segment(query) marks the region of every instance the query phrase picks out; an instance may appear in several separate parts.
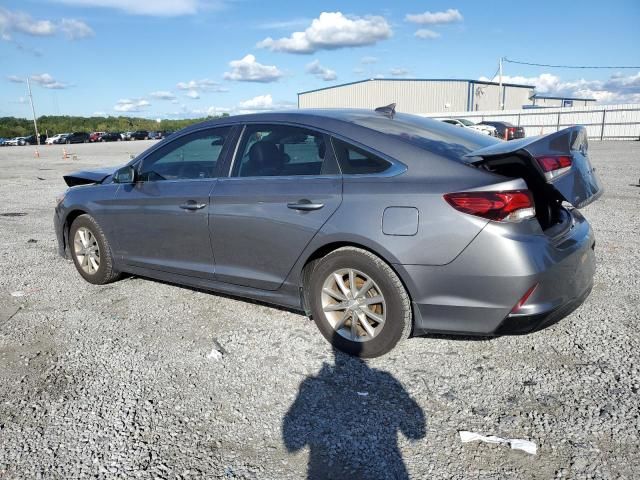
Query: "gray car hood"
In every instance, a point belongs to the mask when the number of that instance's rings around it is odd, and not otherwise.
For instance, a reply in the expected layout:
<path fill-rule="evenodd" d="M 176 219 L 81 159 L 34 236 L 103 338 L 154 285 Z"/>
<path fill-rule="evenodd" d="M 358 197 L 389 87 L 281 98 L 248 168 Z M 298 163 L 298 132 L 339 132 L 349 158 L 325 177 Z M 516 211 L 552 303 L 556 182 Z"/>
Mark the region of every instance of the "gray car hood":
<path fill-rule="evenodd" d="M 63 177 L 66 183 L 70 187 L 88 184 L 100 183 L 121 167 L 117 166 L 115 167 L 107 167 L 91 170 L 84 170 L 65 175 Z"/>

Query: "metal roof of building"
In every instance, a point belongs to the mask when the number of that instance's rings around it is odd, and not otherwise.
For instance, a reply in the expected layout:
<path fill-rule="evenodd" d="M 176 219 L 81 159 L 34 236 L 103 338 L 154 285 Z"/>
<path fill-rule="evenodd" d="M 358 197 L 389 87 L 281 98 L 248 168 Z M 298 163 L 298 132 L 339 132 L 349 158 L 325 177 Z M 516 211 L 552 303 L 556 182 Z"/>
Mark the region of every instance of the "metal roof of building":
<path fill-rule="evenodd" d="M 418 78 L 373 78 L 371 79 L 367 79 L 330 86 L 306 91 L 300 92 L 296 95 L 300 95 L 325 90 L 351 85 L 375 81 L 386 81 L 409 82 L 464 82 L 469 83 L 500 86 L 498 82 L 466 79 L 440 79 Z M 532 89 L 536 86 L 508 83 L 502 83 L 503 86 L 511 87 L 528 88 Z"/>

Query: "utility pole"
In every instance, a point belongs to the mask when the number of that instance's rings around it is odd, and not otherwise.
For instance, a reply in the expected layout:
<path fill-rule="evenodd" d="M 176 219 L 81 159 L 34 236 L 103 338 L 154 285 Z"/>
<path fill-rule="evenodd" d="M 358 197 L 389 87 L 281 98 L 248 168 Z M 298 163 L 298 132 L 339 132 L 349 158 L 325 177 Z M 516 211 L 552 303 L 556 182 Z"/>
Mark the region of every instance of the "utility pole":
<path fill-rule="evenodd" d="M 503 57 L 499 57 L 499 85 L 498 100 L 498 104 L 499 110 L 503 110 L 504 109 L 504 105 L 502 101 L 503 89 L 502 81 L 503 71 Z"/>
<path fill-rule="evenodd" d="M 40 146 L 40 140 L 37 126 L 36 115 L 35 111 L 34 106 L 31 89 L 30 84 L 30 80 L 28 76 L 27 79 L 28 92 L 30 100 L 30 101 L 33 117 L 34 126 L 37 145 Z"/>

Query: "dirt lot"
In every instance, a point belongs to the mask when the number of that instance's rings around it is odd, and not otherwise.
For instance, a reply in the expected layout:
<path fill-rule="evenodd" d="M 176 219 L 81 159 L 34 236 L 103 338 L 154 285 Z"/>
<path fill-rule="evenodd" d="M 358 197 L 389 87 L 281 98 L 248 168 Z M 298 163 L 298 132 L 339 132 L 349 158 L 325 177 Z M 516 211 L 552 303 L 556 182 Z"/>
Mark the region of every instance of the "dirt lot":
<path fill-rule="evenodd" d="M 52 219 L 55 194 L 65 189 L 61 174 L 84 168 L 122 163 L 152 142 L 74 145 L 70 152 L 78 158 L 63 160 L 59 146 L 41 147 L 41 157 L 35 160 L 32 147 L 0 148 L 0 478 L 140 477 L 145 478 L 301 478 L 404 478 L 565 478 L 640 478 L 640 233 L 640 142 L 592 142 L 592 157 L 607 191 L 604 197 L 583 211 L 596 231 L 598 266 L 595 288 L 583 306 L 559 324 L 532 335 L 481 340 L 429 337 L 411 339 L 383 358 L 366 362 L 334 354 L 307 318 L 291 312 L 134 277 L 101 288 L 84 282 L 71 264 L 56 255 Z M 535 456 L 500 445 L 459 442 L 459 429 L 532 440 L 539 446 Z M 210 355 L 213 348 L 224 352 L 221 358 Z"/>

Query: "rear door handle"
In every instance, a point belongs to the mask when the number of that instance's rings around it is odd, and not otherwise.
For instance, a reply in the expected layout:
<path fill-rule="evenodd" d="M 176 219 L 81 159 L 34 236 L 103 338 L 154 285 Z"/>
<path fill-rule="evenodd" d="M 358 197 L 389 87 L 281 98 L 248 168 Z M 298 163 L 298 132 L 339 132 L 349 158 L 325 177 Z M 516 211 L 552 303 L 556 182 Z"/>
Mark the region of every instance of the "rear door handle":
<path fill-rule="evenodd" d="M 206 205 L 205 203 L 198 203 L 194 200 L 190 200 L 185 203 L 179 206 L 182 209 L 193 211 L 201 209 L 207 206 Z"/>
<path fill-rule="evenodd" d="M 289 203 L 288 202 L 287 207 L 291 209 L 303 211 L 308 211 L 317 210 L 323 208 L 325 204 L 319 203 L 313 203 L 307 199 L 302 199 L 297 202 Z"/>

